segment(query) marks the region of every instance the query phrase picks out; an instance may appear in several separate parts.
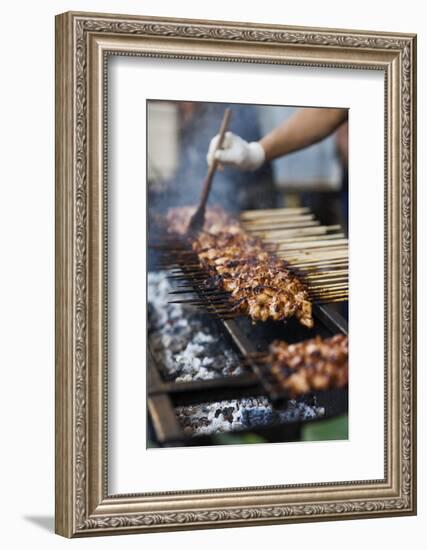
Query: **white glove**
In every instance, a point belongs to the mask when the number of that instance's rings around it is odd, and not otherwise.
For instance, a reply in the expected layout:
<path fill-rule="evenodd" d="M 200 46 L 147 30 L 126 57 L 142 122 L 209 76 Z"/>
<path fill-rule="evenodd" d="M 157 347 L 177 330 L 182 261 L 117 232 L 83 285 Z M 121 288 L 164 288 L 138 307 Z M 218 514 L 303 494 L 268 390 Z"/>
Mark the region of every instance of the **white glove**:
<path fill-rule="evenodd" d="M 231 166 L 243 171 L 253 171 L 260 167 L 265 162 L 265 153 L 263 147 L 257 142 L 253 142 L 249 143 L 237 135 L 230 132 L 225 133 L 222 149 L 215 151 L 219 138 L 218 134 L 211 140 L 207 155 L 207 162 L 209 166 L 213 163 L 214 159 L 218 160 L 220 164 Z"/>

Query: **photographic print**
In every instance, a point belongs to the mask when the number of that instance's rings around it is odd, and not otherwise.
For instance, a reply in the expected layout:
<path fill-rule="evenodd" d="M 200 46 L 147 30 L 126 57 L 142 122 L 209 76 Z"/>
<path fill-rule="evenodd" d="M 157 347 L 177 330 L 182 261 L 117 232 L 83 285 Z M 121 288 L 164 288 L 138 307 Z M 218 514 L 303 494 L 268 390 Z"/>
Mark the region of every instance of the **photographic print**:
<path fill-rule="evenodd" d="M 349 352 L 348 317 L 348 109 L 201 102 L 148 100 L 147 105 L 147 134 L 148 304 L 147 345 L 148 447 L 265 443 L 348 439 L 348 356 Z"/>
<path fill-rule="evenodd" d="M 56 18 L 56 532 L 67 537 L 415 514 L 416 509 L 415 350 L 415 118 L 416 37 L 409 34 L 67 12 Z"/>

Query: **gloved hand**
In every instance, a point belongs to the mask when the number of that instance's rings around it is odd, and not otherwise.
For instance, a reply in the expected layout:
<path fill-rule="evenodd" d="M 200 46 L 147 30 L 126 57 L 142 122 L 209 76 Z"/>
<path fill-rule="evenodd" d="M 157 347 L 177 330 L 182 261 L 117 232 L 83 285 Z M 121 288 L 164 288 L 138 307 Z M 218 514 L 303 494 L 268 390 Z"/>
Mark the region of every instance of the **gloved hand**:
<path fill-rule="evenodd" d="M 224 139 L 222 149 L 215 151 L 219 138 L 218 134 L 211 140 L 207 155 L 207 160 L 209 167 L 215 158 L 223 165 L 228 165 L 243 171 L 253 171 L 260 167 L 265 162 L 265 153 L 263 147 L 257 142 L 247 142 L 239 136 L 230 132 L 226 132 Z"/>

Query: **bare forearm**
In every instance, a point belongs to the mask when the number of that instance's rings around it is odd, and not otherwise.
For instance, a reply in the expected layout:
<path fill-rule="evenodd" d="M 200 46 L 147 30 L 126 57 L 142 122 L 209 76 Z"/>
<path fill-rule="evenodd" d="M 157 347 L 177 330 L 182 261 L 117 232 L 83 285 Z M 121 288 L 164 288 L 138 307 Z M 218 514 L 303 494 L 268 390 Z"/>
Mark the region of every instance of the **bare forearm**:
<path fill-rule="evenodd" d="M 266 160 L 270 160 L 304 148 L 317 142 L 329 135 L 343 122 L 347 119 L 347 109 L 340 109 L 313 108 L 299 110 L 290 118 L 261 139 L 260 142 L 265 152 Z"/>

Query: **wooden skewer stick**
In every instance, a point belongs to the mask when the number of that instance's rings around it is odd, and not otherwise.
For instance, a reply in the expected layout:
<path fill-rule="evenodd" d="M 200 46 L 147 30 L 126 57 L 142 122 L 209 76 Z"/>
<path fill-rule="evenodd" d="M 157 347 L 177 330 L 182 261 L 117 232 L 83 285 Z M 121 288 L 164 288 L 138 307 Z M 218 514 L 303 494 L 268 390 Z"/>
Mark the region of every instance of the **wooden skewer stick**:
<path fill-rule="evenodd" d="M 315 282 L 318 283 L 323 287 L 327 286 L 325 285 L 330 285 L 334 283 L 336 284 L 341 283 L 345 283 L 348 287 L 348 279 L 347 275 L 340 275 L 336 277 L 329 275 L 330 276 L 323 278 L 325 279 L 315 279 L 314 283 Z M 307 283 L 310 287 L 312 281 L 307 281 Z"/>
<path fill-rule="evenodd" d="M 306 235 L 298 237 L 294 236 L 276 240 L 266 241 L 265 240 L 265 244 L 269 244 L 269 243 L 273 244 L 282 245 L 297 243 L 313 242 L 314 235 Z M 321 240 L 316 242 L 326 242 L 326 241 L 330 242 L 339 239 L 344 239 L 345 235 L 342 233 L 336 233 L 338 234 L 322 235 Z"/>
<path fill-rule="evenodd" d="M 278 250 L 276 255 L 281 255 L 282 257 L 295 258 L 308 259 L 312 258 L 332 256 L 335 253 L 337 257 L 340 256 L 348 256 L 348 248 L 340 246 L 341 247 L 334 247 L 327 247 L 320 250 L 309 249 L 307 250 L 298 250 L 284 251 Z"/>
<path fill-rule="evenodd" d="M 346 288 L 339 288 L 335 289 L 332 289 L 327 292 L 317 292 L 313 291 L 309 292 L 311 299 L 315 299 L 312 297 L 325 298 L 331 296 L 344 296 L 344 295 L 348 296 L 348 289 Z"/>
<path fill-rule="evenodd" d="M 312 280 L 324 280 L 328 278 L 335 277 L 348 277 L 349 270 L 335 270 L 334 271 L 314 273 L 305 275 L 305 279 Z"/>
<path fill-rule="evenodd" d="M 284 251 L 279 249 L 276 254 L 279 258 L 283 258 L 289 262 L 296 260 L 304 260 L 320 258 L 324 259 L 327 258 L 334 258 L 348 257 L 348 247 L 342 247 L 330 249 L 326 248 L 322 250 L 309 249 L 307 250 L 290 250 Z"/>
<path fill-rule="evenodd" d="M 309 207 L 304 207 L 300 206 L 296 207 L 288 207 L 282 206 L 284 207 L 278 207 L 259 209 L 249 209 L 245 210 L 240 213 L 241 216 L 265 216 L 269 214 L 273 214 L 271 215 L 282 213 L 291 212 L 310 211 Z"/>
<path fill-rule="evenodd" d="M 305 256 L 317 254 L 326 254 L 335 251 L 340 252 L 344 252 L 348 253 L 348 247 L 344 244 L 338 243 L 338 238 L 337 241 L 329 242 L 322 246 L 317 247 L 316 245 L 306 245 L 306 243 L 296 243 L 294 247 L 285 245 L 276 245 L 276 253 L 286 254 L 290 257 L 294 255 L 301 255 Z"/>
<path fill-rule="evenodd" d="M 296 268 L 290 267 L 299 273 L 302 277 L 307 278 L 308 275 L 315 274 L 319 274 L 323 271 L 328 272 L 340 270 L 344 269 L 348 269 L 348 264 L 344 263 L 334 264 L 330 263 L 315 267 L 301 268 Z"/>
<path fill-rule="evenodd" d="M 285 230 L 289 229 L 310 227 L 315 226 L 320 226 L 320 222 L 317 220 L 308 220 L 310 221 L 296 222 L 284 223 L 279 227 L 275 227 L 260 229 L 251 229 L 250 233 L 256 234 L 259 238 L 266 238 L 272 235 L 280 234 L 281 230 Z"/>
<path fill-rule="evenodd" d="M 289 250 L 306 250 L 308 249 L 313 250 L 326 248 L 333 249 L 340 249 L 344 248 L 347 249 L 348 245 L 348 239 L 338 239 L 332 242 L 327 240 L 317 240 L 300 243 L 299 242 L 295 243 L 283 244 L 278 245 L 278 250 L 282 251 Z"/>
<path fill-rule="evenodd" d="M 282 209 L 280 208 L 274 209 L 270 212 L 267 210 L 260 209 L 260 210 L 246 211 L 240 212 L 239 217 L 240 221 L 248 221 L 248 222 L 261 220 L 287 217 L 292 216 L 312 214 L 311 210 L 307 207 L 302 207 L 300 208 L 286 208 Z M 251 211 L 254 214 L 250 214 Z"/>
<path fill-rule="evenodd" d="M 333 246 L 332 241 L 329 247 L 322 247 L 319 249 L 309 248 L 305 249 L 300 247 L 295 249 L 283 250 L 278 247 L 276 251 L 272 248 L 270 251 L 278 257 L 290 261 L 302 260 L 300 262 L 309 261 L 314 261 L 317 259 L 326 259 L 330 257 L 332 258 L 334 253 L 336 253 L 336 259 L 349 255 L 347 247 L 341 245 Z"/>
<path fill-rule="evenodd" d="M 289 214 L 301 213 L 305 213 L 310 212 L 309 207 L 294 207 L 290 208 L 280 208 L 264 209 L 248 210 L 241 212 L 240 217 L 242 219 L 252 218 L 256 218 L 260 217 L 264 219 L 269 216 L 285 216 Z"/>
<path fill-rule="evenodd" d="M 325 291 L 314 290 L 310 291 L 310 295 L 319 296 L 323 296 L 328 295 L 337 294 L 341 295 L 348 294 L 348 288 L 338 289 L 330 288 L 332 289 L 324 290 Z"/>
<path fill-rule="evenodd" d="M 317 289 L 321 290 L 325 288 L 328 288 L 341 286 L 347 288 L 348 288 L 348 280 L 342 280 L 331 279 L 331 280 L 326 282 L 322 281 L 315 280 L 314 282 L 310 281 L 308 283 L 308 287 L 311 289 Z"/>
<path fill-rule="evenodd" d="M 342 259 L 330 260 L 329 259 L 323 260 L 316 260 L 305 262 L 301 262 L 298 264 L 293 263 L 291 267 L 300 269 L 301 271 L 308 270 L 313 270 L 313 268 L 323 269 L 324 267 L 331 266 L 341 266 L 348 265 L 348 258 L 340 258 Z"/>
<path fill-rule="evenodd" d="M 299 256 L 305 257 L 317 255 L 326 255 L 335 252 L 340 253 L 344 253 L 348 254 L 348 246 L 345 244 L 337 244 L 337 240 L 333 242 L 329 242 L 327 246 L 320 247 L 319 249 L 313 248 L 305 248 L 301 246 L 294 249 L 284 250 L 281 247 L 281 245 L 277 245 L 277 253 L 286 254 L 290 257 Z"/>
<path fill-rule="evenodd" d="M 267 216 L 260 216 L 244 217 L 240 216 L 240 222 L 249 224 L 252 223 L 265 223 L 264 220 L 276 220 L 280 221 L 281 219 L 288 218 L 297 218 L 307 216 L 315 217 L 313 213 L 307 210 L 305 211 L 285 212 L 281 212 L 274 214 L 270 214 Z"/>
<path fill-rule="evenodd" d="M 305 215 L 293 216 L 288 216 L 282 219 L 277 219 L 277 221 L 270 220 L 266 220 L 253 222 L 242 222 L 241 224 L 245 229 L 250 230 L 263 230 L 282 226 L 283 224 L 288 225 L 295 222 L 303 222 L 312 220 L 315 218 L 313 214 L 309 214 Z"/>
<path fill-rule="evenodd" d="M 323 292 L 313 291 L 309 291 L 309 293 L 311 297 L 315 296 L 320 297 L 324 297 L 334 295 L 348 295 L 348 290 L 347 288 L 344 288 L 340 289 L 331 289 Z"/>
<path fill-rule="evenodd" d="M 300 261 L 312 261 L 317 260 L 347 258 L 348 260 L 348 250 L 346 248 L 338 250 L 329 250 L 325 249 L 321 251 L 308 251 L 304 252 L 294 251 L 290 252 L 290 251 L 284 253 L 279 251 L 276 256 L 284 259 L 290 263 Z"/>
<path fill-rule="evenodd" d="M 347 262 L 348 264 L 348 256 L 339 254 L 330 254 L 323 256 L 311 256 L 308 258 L 304 257 L 294 258 L 290 258 L 286 255 L 278 255 L 278 257 L 284 260 L 291 269 L 300 269 L 297 265 L 304 265 L 308 262 L 321 262 L 325 263 L 330 261 L 332 262 L 337 260 Z"/>
<path fill-rule="evenodd" d="M 330 300 L 335 300 L 340 299 L 342 300 L 347 299 L 348 301 L 348 292 L 344 293 L 320 294 L 311 294 L 310 297 L 313 301 L 314 302 L 317 300 L 325 300 L 323 301 Z"/>
<path fill-rule="evenodd" d="M 309 292 L 310 296 L 327 296 L 333 294 L 348 294 L 348 289 L 345 285 L 343 288 L 338 288 L 332 287 L 322 290 L 322 291 L 318 289 L 309 289 Z"/>
<path fill-rule="evenodd" d="M 317 290 L 321 291 L 323 290 L 327 290 L 335 284 L 343 284 L 344 286 L 343 288 L 347 289 L 348 287 L 348 281 L 344 278 L 339 278 L 341 279 L 325 280 L 319 281 L 320 285 L 319 285 L 314 289 L 315 288 L 312 289 L 317 291 Z M 309 290 L 311 286 L 310 284 L 309 284 L 308 285 Z"/>
<path fill-rule="evenodd" d="M 315 287 L 310 284 L 312 283 L 308 283 L 308 289 L 313 288 L 311 289 L 318 291 L 327 290 L 335 285 L 342 284 L 344 289 L 348 289 L 348 280 L 344 278 L 339 278 L 341 279 L 324 280 L 320 281 L 316 281 L 316 283 L 320 283 Z"/>
<path fill-rule="evenodd" d="M 341 229 L 339 225 L 326 226 L 322 226 L 318 225 L 318 226 L 303 227 L 299 228 L 281 230 L 277 237 L 275 237 L 275 243 L 282 235 L 284 239 L 285 238 L 304 236 L 308 236 L 325 235 L 331 232 Z M 269 242 L 268 240 L 264 240 L 265 244 Z"/>
<path fill-rule="evenodd" d="M 336 293 L 325 294 L 323 295 L 310 294 L 310 298 L 312 302 L 315 302 L 319 300 L 323 300 L 324 301 L 340 299 L 342 300 L 346 299 L 347 301 L 349 297 L 347 293 L 340 293 Z"/>
<path fill-rule="evenodd" d="M 348 289 L 330 289 L 330 290 L 322 292 L 314 291 L 310 291 L 310 295 L 313 296 L 318 296 L 322 297 L 332 295 L 348 295 Z"/>
<path fill-rule="evenodd" d="M 273 251 L 277 251 L 281 250 L 281 245 L 285 246 L 289 244 L 301 242 L 301 246 L 303 246 L 305 242 L 316 241 L 314 240 L 328 241 L 331 246 L 339 246 L 334 242 L 344 238 L 340 234 L 334 235 L 320 234 L 316 235 L 305 233 L 289 235 L 286 234 L 272 237 L 267 240 L 263 239 L 263 243 L 266 249 Z"/>
<path fill-rule="evenodd" d="M 287 266 L 291 269 L 304 274 L 313 274 L 328 269 L 328 266 L 330 266 L 331 270 L 348 268 L 348 262 L 347 258 L 337 258 L 332 260 L 328 258 L 329 259 L 324 260 L 322 264 L 318 267 L 310 265 L 304 264 L 299 264 L 297 261 L 293 262 L 287 262 Z M 318 260 L 315 261 L 318 262 Z"/>

